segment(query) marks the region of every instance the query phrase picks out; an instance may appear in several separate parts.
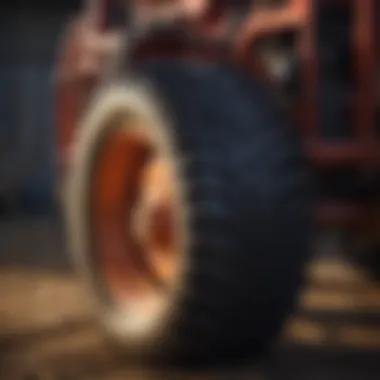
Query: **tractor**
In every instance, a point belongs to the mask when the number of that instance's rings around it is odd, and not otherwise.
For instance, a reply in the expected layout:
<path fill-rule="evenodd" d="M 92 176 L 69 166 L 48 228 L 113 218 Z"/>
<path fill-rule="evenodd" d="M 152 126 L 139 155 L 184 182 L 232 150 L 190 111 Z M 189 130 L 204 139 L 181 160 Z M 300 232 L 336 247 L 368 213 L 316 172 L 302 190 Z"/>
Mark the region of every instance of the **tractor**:
<path fill-rule="evenodd" d="M 336 230 L 350 255 L 373 270 L 378 259 L 380 219 L 378 207 L 380 150 L 377 143 L 376 114 L 378 97 L 376 67 L 376 19 L 379 15 L 379 4 L 373 0 L 332 1 L 322 0 L 214 0 L 132 1 L 87 1 L 79 17 L 70 23 L 59 50 L 56 74 L 56 103 L 60 180 L 67 239 L 74 263 L 96 301 L 99 318 L 109 336 L 127 352 L 162 362 L 214 364 L 246 358 L 258 358 L 270 348 L 288 315 L 293 311 L 318 229 Z"/>

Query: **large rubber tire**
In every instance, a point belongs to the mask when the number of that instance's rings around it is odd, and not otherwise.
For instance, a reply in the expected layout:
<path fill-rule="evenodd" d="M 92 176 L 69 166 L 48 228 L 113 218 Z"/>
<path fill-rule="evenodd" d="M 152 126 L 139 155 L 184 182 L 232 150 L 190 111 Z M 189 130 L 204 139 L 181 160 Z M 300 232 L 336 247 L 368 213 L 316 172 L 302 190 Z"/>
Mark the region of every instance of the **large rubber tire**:
<path fill-rule="evenodd" d="M 174 61 L 163 60 L 145 62 L 133 78 L 120 85 L 101 90 L 83 120 L 73 150 L 73 160 L 68 172 L 66 198 L 68 236 L 78 269 L 86 278 L 100 306 L 101 319 L 111 335 L 124 345 L 149 357 L 183 363 L 214 364 L 248 356 L 254 358 L 263 353 L 279 332 L 286 317 L 292 312 L 301 282 L 304 265 L 309 257 L 312 209 L 307 170 L 295 135 L 266 92 L 254 81 L 231 68 Z M 102 280 L 95 264 L 90 218 L 91 176 L 94 163 L 110 128 L 109 118 L 121 111 L 146 112 L 153 109 L 162 116 L 164 106 L 171 123 L 158 123 L 165 142 L 170 148 L 177 173 L 179 196 L 184 212 L 183 225 L 187 246 L 179 253 L 183 259 L 176 287 L 168 296 L 166 308 L 152 325 L 139 332 L 127 330 L 129 313 L 120 311 L 116 305 L 103 299 L 98 285 Z"/>

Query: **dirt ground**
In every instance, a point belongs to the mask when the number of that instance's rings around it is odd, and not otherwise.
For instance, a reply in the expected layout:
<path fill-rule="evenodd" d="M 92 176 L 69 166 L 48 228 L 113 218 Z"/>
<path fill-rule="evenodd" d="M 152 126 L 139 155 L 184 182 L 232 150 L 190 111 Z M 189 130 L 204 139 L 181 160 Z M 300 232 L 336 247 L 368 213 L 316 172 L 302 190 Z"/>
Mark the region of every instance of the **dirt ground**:
<path fill-rule="evenodd" d="M 53 220 L 6 221 L 0 225 L 0 347 L 0 380 L 25 380 L 170 379 L 234 379 L 351 380 L 371 380 L 380 378 L 380 287 L 373 282 L 339 256 L 325 254 L 316 258 L 311 264 L 307 272 L 308 285 L 301 291 L 298 312 L 290 318 L 280 340 L 269 357 L 260 364 L 228 373 L 200 373 L 186 374 L 175 372 L 158 372 L 152 369 L 141 368 L 129 362 L 107 342 L 95 320 L 91 302 L 81 282 L 70 270 L 58 224 Z"/>

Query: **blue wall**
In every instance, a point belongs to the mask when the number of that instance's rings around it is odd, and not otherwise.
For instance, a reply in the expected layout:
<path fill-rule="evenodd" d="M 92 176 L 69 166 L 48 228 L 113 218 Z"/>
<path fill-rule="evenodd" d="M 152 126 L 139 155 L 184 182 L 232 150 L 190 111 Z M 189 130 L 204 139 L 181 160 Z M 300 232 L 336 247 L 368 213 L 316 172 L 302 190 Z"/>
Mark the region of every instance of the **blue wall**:
<path fill-rule="evenodd" d="M 0 142 L 2 136 L 6 146 L 0 147 L 0 197 L 16 196 L 23 209 L 35 212 L 48 211 L 53 203 L 55 187 L 55 131 L 52 99 L 53 79 L 53 62 L 62 29 L 68 17 L 68 11 L 38 10 L 26 9 L 2 11 L 0 18 Z M 10 188 L 1 189 L 11 184 Z"/>

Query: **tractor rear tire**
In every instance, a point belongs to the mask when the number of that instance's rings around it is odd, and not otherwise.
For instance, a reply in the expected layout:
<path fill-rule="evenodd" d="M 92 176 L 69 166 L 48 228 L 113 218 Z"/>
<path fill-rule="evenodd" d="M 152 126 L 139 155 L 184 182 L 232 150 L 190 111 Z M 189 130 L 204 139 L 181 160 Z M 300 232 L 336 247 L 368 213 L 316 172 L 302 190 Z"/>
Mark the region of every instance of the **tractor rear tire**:
<path fill-rule="evenodd" d="M 170 60 L 156 60 L 142 63 L 133 78 L 126 78 L 125 82 L 100 89 L 84 116 L 73 145 L 71 162 L 66 179 L 65 204 L 68 239 L 77 269 L 85 277 L 99 307 L 100 319 L 112 337 L 128 351 L 162 362 L 185 364 L 215 365 L 245 358 L 256 359 L 263 354 L 279 333 L 285 319 L 293 310 L 302 280 L 304 267 L 309 257 L 312 229 L 312 199 L 309 186 L 308 169 L 295 134 L 266 91 L 250 78 L 229 67 Z M 158 309 L 135 309 L 133 297 L 122 302 L 115 299 L 102 272 L 93 209 L 94 176 L 110 136 L 118 129 L 128 130 L 128 123 L 119 122 L 132 116 L 146 121 L 144 129 L 165 153 L 173 168 L 175 187 L 176 232 L 180 241 L 179 261 L 174 278 L 164 290 L 157 290 L 165 300 Z M 120 178 L 126 174 L 112 169 Z M 110 243 L 108 255 L 116 248 Z"/>

